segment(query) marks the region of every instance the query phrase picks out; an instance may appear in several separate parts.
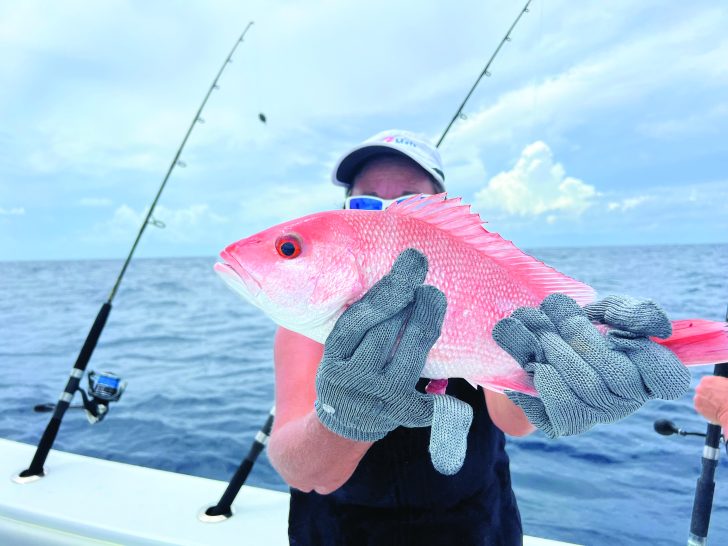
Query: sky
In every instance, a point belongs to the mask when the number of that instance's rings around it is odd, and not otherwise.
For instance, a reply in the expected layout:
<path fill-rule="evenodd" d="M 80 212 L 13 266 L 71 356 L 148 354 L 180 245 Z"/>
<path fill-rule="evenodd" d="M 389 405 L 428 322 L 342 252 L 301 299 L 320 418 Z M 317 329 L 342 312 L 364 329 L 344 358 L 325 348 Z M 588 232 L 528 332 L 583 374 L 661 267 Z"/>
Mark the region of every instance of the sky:
<path fill-rule="evenodd" d="M 447 2 L 383 1 L 97 1 L 0 2 L 0 260 L 101 259 L 125 257 L 188 126 L 222 62 L 250 20 L 254 23 L 221 77 L 181 157 L 186 166 L 174 171 L 153 215 L 167 227 L 149 226 L 136 253 L 139 257 L 214 256 L 227 244 L 283 221 L 341 205 L 344 190 L 330 183 L 331 167 L 352 146 L 383 129 L 404 128 L 436 141 L 525 2 L 505 0 Z M 449 195 L 463 197 L 493 230 L 523 248 L 728 242 L 728 12 L 720 2 L 649 1 L 571 2 L 564 0 L 534 0 L 441 146 Z"/>

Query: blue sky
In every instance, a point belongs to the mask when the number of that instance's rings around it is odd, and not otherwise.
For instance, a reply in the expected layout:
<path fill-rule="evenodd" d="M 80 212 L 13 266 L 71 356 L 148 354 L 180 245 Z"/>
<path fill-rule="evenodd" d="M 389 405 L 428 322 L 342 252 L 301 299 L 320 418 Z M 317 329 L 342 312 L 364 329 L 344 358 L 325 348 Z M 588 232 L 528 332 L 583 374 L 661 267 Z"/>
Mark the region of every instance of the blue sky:
<path fill-rule="evenodd" d="M 331 166 L 347 148 L 380 130 L 399 126 L 436 140 L 523 3 L 493 0 L 452 3 L 314 0 L 307 2 L 97 2 L 87 1 L 0 3 L 0 260 L 90 259 L 124 257 L 191 118 L 221 62 L 249 20 L 256 21 L 212 97 L 182 156 L 188 167 L 175 171 L 154 215 L 168 226 L 146 231 L 138 256 L 213 256 L 227 244 L 280 221 L 340 205 L 343 191 L 329 183 Z M 450 194 L 464 197 L 488 222 L 487 227 L 524 247 L 727 242 L 728 238 L 728 35 L 728 12 L 717 2 L 642 1 L 578 2 L 535 0 L 473 97 L 441 148 Z M 267 114 L 267 125 L 258 121 L 258 112 Z"/>

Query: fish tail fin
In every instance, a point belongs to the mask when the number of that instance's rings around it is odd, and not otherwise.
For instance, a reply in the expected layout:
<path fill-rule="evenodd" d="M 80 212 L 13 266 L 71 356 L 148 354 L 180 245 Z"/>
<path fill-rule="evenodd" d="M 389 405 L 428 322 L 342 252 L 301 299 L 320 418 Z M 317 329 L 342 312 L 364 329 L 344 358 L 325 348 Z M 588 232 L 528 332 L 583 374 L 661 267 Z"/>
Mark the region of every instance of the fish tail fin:
<path fill-rule="evenodd" d="M 651 338 L 656 342 L 670 349 L 687 366 L 711 364 L 723 362 L 728 362 L 728 323 L 696 319 L 672 321 L 673 334 L 667 339 Z"/>

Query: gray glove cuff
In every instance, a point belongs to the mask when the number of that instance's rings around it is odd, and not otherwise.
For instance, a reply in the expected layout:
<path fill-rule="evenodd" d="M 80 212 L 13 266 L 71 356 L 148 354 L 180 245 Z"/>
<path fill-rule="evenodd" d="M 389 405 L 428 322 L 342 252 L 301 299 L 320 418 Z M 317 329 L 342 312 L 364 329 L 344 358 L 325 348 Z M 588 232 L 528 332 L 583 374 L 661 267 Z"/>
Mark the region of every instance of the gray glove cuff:
<path fill-rule="evenodd" d="M 381 422 L 378 418 L 383 408 L 383 403 L 373 403 L 371 407 L 370 418 L 365 421 L 353 421 L 351 415 L 355 413 L 355 405 L 360 402 L 356 401 L 353 405 L 348 399 L 341 399 L 338 409 L 322 402 L 317 399 L 314 404 L 315 411 L 319 420 L 326 428 L 335 433 L 351 440 L 373 442 L 382 439 L 391 429 L 377 429 L 374 425 Z M 348 427 L 342 423 L 354 423 Z"/>

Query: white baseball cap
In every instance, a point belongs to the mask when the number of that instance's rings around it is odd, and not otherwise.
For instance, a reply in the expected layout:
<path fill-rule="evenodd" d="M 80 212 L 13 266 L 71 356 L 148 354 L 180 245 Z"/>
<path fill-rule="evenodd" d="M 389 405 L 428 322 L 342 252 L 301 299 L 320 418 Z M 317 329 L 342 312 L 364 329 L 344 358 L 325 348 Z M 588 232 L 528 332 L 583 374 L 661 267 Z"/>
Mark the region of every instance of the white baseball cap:
<path fill-rule="evenodd" d="M 397 154 L 405 156 L 413 160 L 434 178 L 444 188 L 444 175 L 441 157 L 437 148 L 416 134 L 401 130 L 387 130 L 376 134 L 350 150 L 338 161 L 332 173 L 333 184 L 349 187 L 363 162 L 372 157 L 381 154 Z"/>

